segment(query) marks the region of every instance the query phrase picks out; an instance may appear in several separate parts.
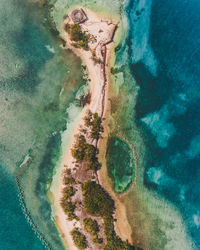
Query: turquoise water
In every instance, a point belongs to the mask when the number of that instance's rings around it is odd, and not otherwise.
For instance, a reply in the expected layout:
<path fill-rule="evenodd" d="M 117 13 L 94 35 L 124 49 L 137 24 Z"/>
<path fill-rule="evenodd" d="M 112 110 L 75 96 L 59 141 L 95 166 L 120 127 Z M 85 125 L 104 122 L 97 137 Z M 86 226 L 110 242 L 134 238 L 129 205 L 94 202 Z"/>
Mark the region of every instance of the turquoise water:
<path fill-rule="evenodd" d="M 122 120 L 120 126 L 136 150 L 138 162 L 138 176 L 136 188 L 129 194 L 128 199 L 134 202 L 128 209 L 134 238 L 139 235 L 142 239 L 138 246 L 145 244 L 145 249 L 200 249 L 200 240 L 199 157 L 199 61 L 200 57 L 199 48 L 199 13 L 200 5 L 198 1 L 192 0 L 188 2 L 147 0 L 131 1 L 106 0 L 98 1 L 76 1 L 56 0 L 49 1 L 52 5 L 39 5 L 23 0 L 1 0 L 0 17 L 0 126 L 0 160 L 1 170 L 0 183 L 1 211 L 0 224 L 3 229 L 0 234 L 0 249 L 44 249 L 42 243 L 36 236 L 27 221 L 20 206 L 15 179 L 16 174 L 23 173 L 19 178 L 27 208 L 31 215 L 32 219 L 53 249 L 64 249 L 55 226 L 47 193 L 52 176 L 55 171 L 55 166 L 61 155 L 61 143 L 62 133 L 80 110 L 76 105 L 76 95 L 85 82 L 81 70 L 81 61 L 70 52 L 62 49 L 55 28 L 59 30 L 63 17 L 70 5 L 80 4 L 98 11 L 106 10 L 112 14 L 120 14 L 124 31 L 120 46 L 117 51 L 116 65 L 119 69 L 116 79 L 116 89 L 126 91 L 126 104 L 121 107 L 123 113 L 129 112 L 126 120 Z M 124 185 L 129 185 L 130 177 Z M 188 243 L 191 237 L 193 244 Z"/>
<path fill-rule="evenodd" d="M 145 186 L 152 190 L 172 203 L 177 207 L 186 225 L 188 233 L 192 238 L 194 243 L 193 248 L 200 249 L 200 218 L 199 213 L 200 205 L 199 192 L 200 188 L 199 183 L 199 141 L 199 126 L 200 116 L 198 107 L 199 105 L 199 81 L 200 69 L 199 65 L 200 53 L 200 43 L 199 39 L 200 33 L 200 18 L 199 14 L 200 8 L 200 2 L 193 0 L 188 2 L 178 1 L 164 1 L 151 0 L 147 1 L 130 1 L 127 11 L 131 27 L 127 41 L 130 55 L 130 66 L 133 77 L 135 78 L 140 88 L 139 94 L 136 107 L 136 121 L 139 128 L 145 139 L 145 144 L 148 154 L 144 177 Z"/>
<path fill-rule="evenodd" d="M 60 43 L 51 27 L 53 26 L 48 18 L 48 6 L 42 9 L 36 5 L 26 1 L 2 1 L 1 2 L 0 17 L 0 31 L 1 35 L 0 42 L 0 110 L 1 114 L 0 121 L 0 146 L 1 150 L 0 157 L 0 163 L 4 171 L 0 178 L 3 186 L 1 190 L 1 225 L 5 225 L 5 230 L 1 230 L 0 239 L 0 249 L 43 249 L 42 243 L 37 238 L 27 221 L 20 206 L 15 179 L 15 174 L 20 174 L 19 180 L 24 193 L 25 203 L 33 221 L 53 249 L 63 249 L 63 245 L 59 237 L 51 212 L 51 206 L 47 197 L 48 185 L 54 170 L 53 169 L 60 155 L 61 133 L 65 130 L 68 119 L 67 110 L 72 103 L 76 103 L 75 96 L 80 87 L 85 83 L 81 69 L 80 60 L 71 53 L 60 48 Z"/>
<path fill-rule="evenodd" d="M 42 245 L 40 240 L 36 236 L 33 232 L 30 226 L 26 220 L 19 203 L 18 195 L 18 191 L 15 184 L 12 179 L 10 179 L 1 167 L 0 186 L 0 193 L 1 201 L 0 199 L 1 214 L 0 225 L 1 229 L 0 236 L 1 241 L 0 242 L 0 248 L 5 250 L 10 249 L 29 249 L 41 250 L 46 249 Z"/>

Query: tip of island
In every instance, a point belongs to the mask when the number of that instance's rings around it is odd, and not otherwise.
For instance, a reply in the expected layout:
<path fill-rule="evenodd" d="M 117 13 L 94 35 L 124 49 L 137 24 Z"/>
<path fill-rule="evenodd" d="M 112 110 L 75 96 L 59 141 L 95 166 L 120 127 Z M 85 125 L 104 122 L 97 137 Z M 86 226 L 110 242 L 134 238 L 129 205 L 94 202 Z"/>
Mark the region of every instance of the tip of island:
<path fill-rule="evenodd" d="M 56 212 L 56 222 L 62 238 L 67 248 L 71 250 L 74 249 L 134 249 L 127 238 L 121 237 L 116 231 L 116 226 L 117 220 L 115 213 L 117 207 L 110 195 L 103 187 L 98 178 L 98 170 L 102 167 L 98 158 L 99 150 L 98 145 L 104 131 L 103 122 L 105 118 L 108 90 L 108 78 L 109 59 L 113 46 L 113 39 L 118 25 L 109 20 L 100 17 L 88 9 L 79 7 L 73 10 L 66 15 L 63 24 L 63 31 L 66 47 L 72 50 L 76 55 L 80 57 L 87 68 L 87 72 L 90 79 L 90 89 L 86 99 L 85 98 L 81 116 L 71 136 L 71 140 L 65 157 L 63 169 L 59 182 L 53 196 L 53 201 Z"/>

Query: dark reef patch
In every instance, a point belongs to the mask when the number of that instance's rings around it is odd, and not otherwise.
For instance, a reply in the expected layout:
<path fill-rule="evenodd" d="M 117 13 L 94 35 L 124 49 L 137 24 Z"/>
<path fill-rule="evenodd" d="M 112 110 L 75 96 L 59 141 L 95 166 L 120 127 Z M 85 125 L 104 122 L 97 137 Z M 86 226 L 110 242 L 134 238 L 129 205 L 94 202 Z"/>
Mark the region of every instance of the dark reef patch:
<path fill-rule="evenodd" d="M 133 182 L 135 171 L 134 159 L 132 150 L 130 146 L 129 146 L 127 142 L 118 137 L 111 137 L 108 142 L 108 147 L 106 156 L 107 162 L 108 172 L 113 182 L 115 191 L 119 193 L 121 193 L 127 190 Z"/>

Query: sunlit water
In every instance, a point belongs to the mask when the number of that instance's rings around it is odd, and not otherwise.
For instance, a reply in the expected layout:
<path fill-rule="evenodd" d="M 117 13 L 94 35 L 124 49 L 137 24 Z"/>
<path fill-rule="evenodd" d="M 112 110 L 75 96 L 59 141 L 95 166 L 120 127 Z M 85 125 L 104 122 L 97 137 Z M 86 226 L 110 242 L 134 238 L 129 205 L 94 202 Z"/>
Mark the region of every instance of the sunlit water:
<path fill-rule="evenodd" d="M 72 102 L 76 105 L 75 97 L 76 93 L 85 82 L 82 77 L 80 60 L 71 53 L 60 48 L 60 43 L 54 33 L 51 32 L 49 23 L 47 19 L 47 9 L 42 9 L 25 1 L 1 1 L 0 18 L 0 27 L 1 31 L 0 46 L 0 77 L 1 85 L 0 98 L 1 126 L 0 130 L 1 146 L 0 163 L 5 172 L 1 178 L 1 182 L 4 188 L 0 190 L 1 194 L 1 220 L 2 224 L 6 223 L 1 231 L 0 249 L 28 249 L 26 248 L 38 249 L 43 248 L 41 242 L 37 239 L 28 223 L 20 210 L 19 198 L 17 196 L 17 187 L 15 181 L 15 175 L 20 174 L 19 180 L 24 193 L 25 202 L 32 219 L 53 249 L 63 249 L 63 247 L 53 220 L 51 213 L 51 207 L 47 196 L 48 184 L 53 173 L 53 168 L 59 158 L 60 152 L 61 134 L 66 128 L 68 116 L 67 109 Z M 16 231 L 21 236 L 16 243 L 17 238 Z"/>
<path fill-rule="evenodd" d="M 47 193 L 52 176 L 63 153 L 64 140 L 68 140 L 67 128 L 71 129 L 75 118 L 80 112 L 75 100 L 78 92 L 85 82 L 82 77 L 81 62 L 70 52 L 62 49 L 56 32 L 52 29 L 54 21 L 56 28 L 60 31 L 62 21 L 67 9 L 73 5 L 83 5 L 99 12 L 107 10 L 111 15 L 119 15 L 120 11 L 124 31 L 120 45 L 117 50 L 116 65 L 120 71 L 115 77 L 116 81 L 115 86 L 119 93 L 125 93 L 126 104 L 121 107 L 122 113 L 127 113 L 126 120 L 119 120 L 121 129 L 135 148 L 138 161 L 138 177 L 136 186 L 127 197 L 129 221 L 133 229 L 133 237 L 136 245 L 149 249 L 200 249 L 200 236 L 199 161 L 200 144 L 199 127 L 199 52 L 200 44 L 199 15 L 200 5 L 198 1 L 159 1 L 155 0 L 125 1 L 114 0 L 110 1 L 77 1 L 62 0 L 52 1 L 52 6 L 40 7 L 28 1 L 12 1 L 1 0 L 0 20 L 0 144 L 1 186 L 0 190 L 1 206 L 0 224 L 2 229 L 0 235 L 0 249 L 44 249 L 43 245 L 33 232 L 24 215 L 17 196 L 18 192 L 15 181 L 15 174 L 24 173 L 19 177 L 20 184 L 24 191 L 25 202 L 33 220 L 52 248 L 60 250 L 63 246 L 54 223 L 51 206 Z M 49 22 L 49 15 L 53 23 Z"/>
<path fill-rule="evenodd" d="M 189 234 L 193 239 L 198 249 L 200 248 L 200 223 L 199 210 L 200 206 L 199 191 L 200 190 L 199 181 L 200 176 L 199 169 L 200 138 L 199 133 L 199 128 L 200 116 L 198 107 L 200 98 L 199 91 L 199 81 L 200 69 L 199 65 L 200 53 L 200 29 L 199 25 L 200 21 L 199 13 L 200 9 L 200 5 L 198 1 L 160 1 L 154 0 L 152 1 L 143 1 L 135 2 L 129 15 L 133 29 L 130 33 L 129 38 L 131 45 L 131 70 L 133 75 L 140 87 L 140 91 L 136 107 L 136 121 L 145 138 L 145 143 L 148 150 L 148 160 L 145 170 L 145 185 L 170 201 L 177 207 L 180 212 L 187 227 Z"/>

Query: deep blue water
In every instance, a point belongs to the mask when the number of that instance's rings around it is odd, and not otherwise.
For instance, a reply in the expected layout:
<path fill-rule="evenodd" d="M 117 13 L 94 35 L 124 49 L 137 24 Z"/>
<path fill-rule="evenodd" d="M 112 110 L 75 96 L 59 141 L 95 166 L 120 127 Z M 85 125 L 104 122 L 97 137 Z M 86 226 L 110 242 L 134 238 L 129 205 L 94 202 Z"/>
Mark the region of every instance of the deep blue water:
<path fill-rule="evenodd" d="M 200 249 L 200 162 L 200 109 L 199 109 L 200 97 L 200 2 L 196 0 L 186 1 L 177 0 L 173 1 L 169 0 L 165 1 L 155 0 L 138 1 L 131 1 L 127 9 L 130 21 L 131 29 L 128 42 L 131 55 L 130 67 L 133 75 L 140 87 L 140 91 L 136 108 L 138 125 L 144 137 L 144 140 L 148 150 L 148 162 L 146 166 L 145 177 L 145 185 L 166 198 L 178 207 L 187 226 L 188 230 L 194 241 L 198 249 Z"/>

